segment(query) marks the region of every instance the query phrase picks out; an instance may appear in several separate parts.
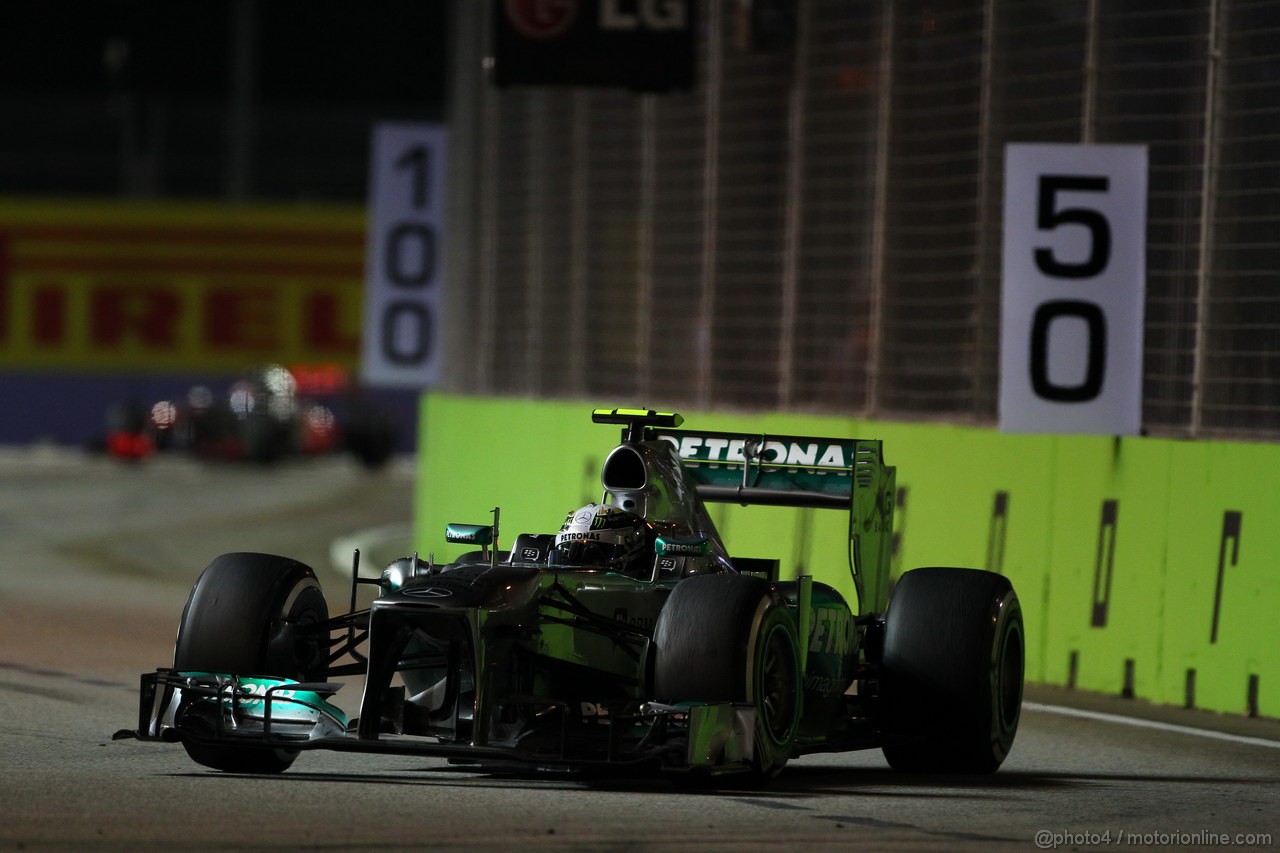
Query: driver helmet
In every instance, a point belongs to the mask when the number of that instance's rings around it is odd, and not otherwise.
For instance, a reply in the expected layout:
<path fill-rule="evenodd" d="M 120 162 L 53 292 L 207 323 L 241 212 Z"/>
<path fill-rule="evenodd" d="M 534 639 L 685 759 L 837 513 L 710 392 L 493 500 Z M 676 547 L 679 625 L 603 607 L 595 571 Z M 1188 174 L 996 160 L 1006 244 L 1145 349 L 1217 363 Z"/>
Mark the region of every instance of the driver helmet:
<path fill-rule="evenodd" d="M 648 524 L 640 516 L 613 506 L 591 503 L 569 513 L 555 539 L 555 552 L 560 564 L 586 564 L 623 572 L 647 552 L 652 538 Z"/>

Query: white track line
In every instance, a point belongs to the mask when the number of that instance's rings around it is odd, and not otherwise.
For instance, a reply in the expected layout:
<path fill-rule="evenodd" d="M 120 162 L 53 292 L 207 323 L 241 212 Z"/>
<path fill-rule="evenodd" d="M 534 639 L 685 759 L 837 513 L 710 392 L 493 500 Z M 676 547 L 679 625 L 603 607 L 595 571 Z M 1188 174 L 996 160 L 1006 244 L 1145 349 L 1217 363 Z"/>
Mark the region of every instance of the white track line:
<path fill-rule="evenodd" d="M 1032 702 L 1023 702 L 1022 709 L 1031 711 L 1054 714 L 1166 731 L 1238 743 L 1280 749 L 1280 741 L 1225 733 L 1221 732 L 1124 716 Z"/>

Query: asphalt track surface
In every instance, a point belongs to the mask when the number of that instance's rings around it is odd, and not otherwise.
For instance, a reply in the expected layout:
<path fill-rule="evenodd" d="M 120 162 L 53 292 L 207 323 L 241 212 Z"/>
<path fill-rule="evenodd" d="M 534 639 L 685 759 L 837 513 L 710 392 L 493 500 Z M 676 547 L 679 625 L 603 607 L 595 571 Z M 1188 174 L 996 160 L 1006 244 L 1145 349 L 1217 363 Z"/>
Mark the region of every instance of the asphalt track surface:
<path fill-rule="evenodd" d="M 323 752 L 305 752 L 287 774 L 265 778 L 208 772 L 188 760 L 180 746 L 111 739 L 112 732 L 135 724 L 137 674 L 169 663 L 177 621 L 191 583 L 213 556 L 228 550 L 257 550 L 288 554 L 315 565 L 337 611 L 346 597 L 344 579 L 329 561 L 329 543 L 361 529 L 409 519 L 413 476 L 407 460 L 373 475 L 339 459 L 284 465 L 272 470 L 168 460 L 133 467 L 50 450 L 2 449 L 0 464 L 0 850 L 82 851 L 413 850 L 951 850 L 1275 848 L 1280 832 L 1280 725 L 1041 689 L 1031 690 L 1014 751 L 999 773 L 986 777 L 929 777 L 893 773 L 877 752 L 808 757 L 791 763 L 781 778 L 762 790 L 687 791 L 662 778 L 631 779 L 470 773 L 432 759 Z M 1154 728 L 1053 711 L 1060 706 L 1163 720 L 1176 728 Z M 1227 739 L 1183 732 L 1181 726 L 1227 732 Z"/>

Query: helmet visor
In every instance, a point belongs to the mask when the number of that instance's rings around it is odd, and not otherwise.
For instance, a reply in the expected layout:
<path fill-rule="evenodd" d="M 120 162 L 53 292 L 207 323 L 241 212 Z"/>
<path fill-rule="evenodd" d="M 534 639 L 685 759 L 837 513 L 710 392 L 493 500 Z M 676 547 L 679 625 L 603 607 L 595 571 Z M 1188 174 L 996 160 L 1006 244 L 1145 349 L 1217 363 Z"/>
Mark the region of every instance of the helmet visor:
<path fill-rule="evenodd" d="M 611 566 L 623 561 L 626 556 L 625 549 L 620 544 L 604 541 L 565 541 L 556 545 L 555 549 L 559 563 L 601 566 Z"/>

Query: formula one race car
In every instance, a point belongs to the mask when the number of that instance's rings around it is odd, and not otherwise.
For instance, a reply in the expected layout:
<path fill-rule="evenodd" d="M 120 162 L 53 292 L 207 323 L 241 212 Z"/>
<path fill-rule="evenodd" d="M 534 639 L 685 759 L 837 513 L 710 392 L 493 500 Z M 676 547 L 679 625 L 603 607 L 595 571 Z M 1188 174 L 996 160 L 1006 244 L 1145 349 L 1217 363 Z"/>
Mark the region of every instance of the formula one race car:
<path fill-rule="evenodd" d="M 355 554 L 349 613 L 333 618 L 312 568 L 285 557 L 247 553 L 222 554 L 200 575 L 181 618 L 173 667 L 142 675 L 138 729 L 119 735 L 182 743 L 196 763 L 225 771 L 261 773 L 285 771 L 301 750 L 318 748 L 449 757 L 457 764 L 655 768 L 699 778 L 738 773 L 767 779 L 800 754 L 880 747 L 891 766 L 908 771 L 993 772 L 1007 756 L 1018 726 L 1023 686 L 1023 623 L 1017 596 L 1004 576 L 962 568 L 923 568 L 903 574 L 889 599 L 888 568 L 896 469 L 884 465 L 880 441 L 682 431 L 680 415 L 632 409 L 594 411 L 595 422 L 623 424 L 622 441 L 603 462 L 601 502 L 570 512 L 558 534 L 519 534 L 509 550 L 499 550 L 499 510 L 488 525 L 449 524 L 445 539 L 477 548 L 447 566 L 409 556 L 390 563 L 377 580 L 360 578 Z M 780 582 L 777 561 L 730 557 L 704 506 L 705 501 L 832 509 L 849 513 L 849 562 L 858 596 L 854 603 L 808 576 Z M 358 716 L 352 720 L 330 700 L 340 685 L 330 678 L 364 675 Z M 357 583 L 380 586 L 371 608 L 355 610 Z"/>
<path fill-rule="evenodd" d="M 185 452 L 210 461 L 250 461 L 268 465 L 292 457 L 315 457 L 346 450 L 368 469 L 377 469 L 389 460 L 395 449 L 395 432 L 390 415 L 369 402 L 350 385 L 343 369 L 331 365 L 293 366 L 269 364 L 249 370 L 220 395 L 204 385 L 193 386 L 182 400 L 160 400 L 148 405 L 135 400 L 116 403 L 108 411 L 106 435 L 93 444 L 119 460 L 140 461 L 159 451 Z"/>

